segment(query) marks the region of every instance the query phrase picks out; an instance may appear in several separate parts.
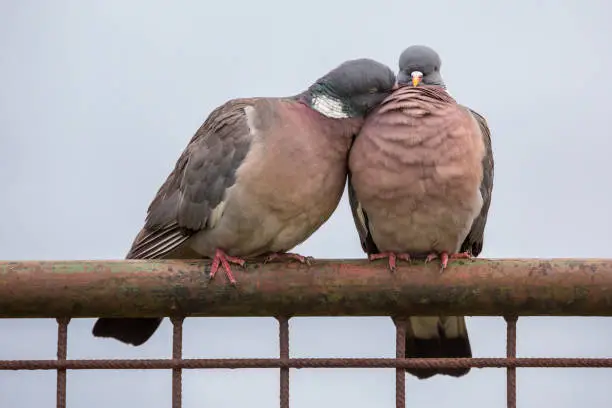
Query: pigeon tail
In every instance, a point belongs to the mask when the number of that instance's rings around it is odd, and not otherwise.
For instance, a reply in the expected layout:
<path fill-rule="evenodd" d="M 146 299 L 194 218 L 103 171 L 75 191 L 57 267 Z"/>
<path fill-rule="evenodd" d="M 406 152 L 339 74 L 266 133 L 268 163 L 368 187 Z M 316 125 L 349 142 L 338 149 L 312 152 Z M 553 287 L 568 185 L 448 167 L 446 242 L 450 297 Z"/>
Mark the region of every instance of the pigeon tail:
<path fill-rule="evenodd" d="M 451 316 L 449 317 L 411 317 L 407 320 L 406 335 L 406 358 L 472 358 L 470 342 L 464 317 Z M 471 368 L 435 368 L 429 369 L 411 368 L 406 371 L 420 379 L 426 379 L 437 374 L 461 377 L 469 372 Z"/>
<path fill-rule="evenodd" d="M 144 343 L 152 336 L 159 326 L 162 320 L 161 318 L 99 318 L 96 322 L 93 328 L 92 332 L 95 337 L 113 338 L 127 344 L 138 346 Z"/>

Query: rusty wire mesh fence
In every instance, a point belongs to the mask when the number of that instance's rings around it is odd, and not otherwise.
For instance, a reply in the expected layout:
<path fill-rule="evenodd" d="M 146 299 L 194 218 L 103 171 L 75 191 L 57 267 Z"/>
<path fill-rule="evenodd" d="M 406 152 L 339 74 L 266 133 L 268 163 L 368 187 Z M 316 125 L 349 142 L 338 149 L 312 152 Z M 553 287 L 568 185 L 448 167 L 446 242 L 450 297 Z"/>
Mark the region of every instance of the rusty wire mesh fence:
<path fill-rule="evenodd" d="M 322 263 L 308 274 L 298 266 L 279 265 L 256 268 L 251 277 L 246 270 L 237 275 L 245 284 L 235 295 L 230 288 L 201 279 L 203 263 L 156 262 L 126 261 L 122 262 L 0 263 L 0 317 L 103 316 L 173 316 L 172 359 L 119 359 L 67 360 L 67 344 L 69 317 L 58 317 L 57 360 L 0 360 L 0 370 L 57 370 L 57 408 L 66 408 L 66 370 L 93 369 L 172 369 L 172 408 L 182 407 L 182 374 L 184 369 L 203 369 L 278 368 L 280 372 L 280 408 L 289 408 L 290 368 L 388 368 L 396 370 L 396 408 L 406 407 L 405 368 L 507 368 L 507 408 L 516 408 L 516 367 L 571 367 L 612 368 L 612 358 L 516 358 L 517 321 L 519 314 L 605 316 L 612 316 L 612 260 L 583 260 L 531 261 L 508 260 L 502 261 L 466 262 L 459 266 L 446 283 L 435 282 L 439 277 L 424 272 L 425 266 L 404 266 L 393 277 L 382 268 L 361 262 Z M 398 312 L 417 314 L 445 313 L 452 310 L 454 314 L 501 315 L 506 319 L 506 358 L 405 358 L 405 321 L 396 318 L 396 358 L 290 358 L 289 339 L 289 315 L 391 315 L 398 316 Z M 232 316 L 249 315 L 244 310 L 258 310 L 258 316 L 271 311 L 284 311 L 288 314 L 275 313 L 279 324 L 279 358 L 233 359 L 182 359 L 183 321 L 187 315 Z M 130 290 L 131 285 L 138 285 L 145 301 L 134 300 Z M 262 306 L 257 309 L 242 308 L 231 301 L 243 297 L 243 304 Z M 46 289 L 34 301 L 31 296 L 37 287 Z M 266 301 L 253 291 L 264 292 L 270 299 Z M 284 279 L 278 279 L 279 267 L 283 269 Z M 155 294 L 155 299 L 146 296 Z"/>

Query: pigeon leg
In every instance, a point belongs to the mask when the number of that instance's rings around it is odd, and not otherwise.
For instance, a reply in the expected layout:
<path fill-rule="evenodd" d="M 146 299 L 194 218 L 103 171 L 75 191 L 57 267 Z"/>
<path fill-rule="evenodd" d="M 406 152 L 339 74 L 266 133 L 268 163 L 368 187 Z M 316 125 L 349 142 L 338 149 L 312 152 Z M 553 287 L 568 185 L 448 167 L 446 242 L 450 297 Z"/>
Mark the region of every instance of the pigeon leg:
<path fill-rule="evenodd" d="M 235 285 L 237 282 L 233 275 L 230 267 L 230 263 L 236 264 L 240 266 L 244 266 L 245 260 L 240 258 L 227 255 L 223 250 L 217 249 L 214 256 L 213 261 L 211 268 L 210 275 L 210 279 L 212 280 L 221 266 L 224 270 L 226 275 L 232 285 Z"/>
<path fill-rule="evenodd" d="M 449 254 L 443 250 L 440 254 L 433 252 L 428 255 L 425 261 L 427 263 L 439 257 L 441 261 L 441 272 L 446 268 L 450 259 L 472 259 L 472 255 L 468 252 L 456 253 Z"/>
<path fill-rule="evenodd" d="M 284 259 L 295 260 L 303 264 L 310 265 L 313 258 L 308 256 L 303 256 L 299 254 L 295 253 L 282 252 L 280 253 L 273 253 L 269 255 L 265 258 L 264 263 L 270 262 L 274 260 L 280 260 Z"/>
<path fill-rule="evenodd" d="M 388 258 L 388 262 L 390 271 L 395 273 L 396 267 L 396 260 L 398 259 L 403 260 L 409 263 L 411 259 L 409 254 L 406 253 L 381 252 L 383 253 L 371 254 L 367 257 L 371 261 Z"/>

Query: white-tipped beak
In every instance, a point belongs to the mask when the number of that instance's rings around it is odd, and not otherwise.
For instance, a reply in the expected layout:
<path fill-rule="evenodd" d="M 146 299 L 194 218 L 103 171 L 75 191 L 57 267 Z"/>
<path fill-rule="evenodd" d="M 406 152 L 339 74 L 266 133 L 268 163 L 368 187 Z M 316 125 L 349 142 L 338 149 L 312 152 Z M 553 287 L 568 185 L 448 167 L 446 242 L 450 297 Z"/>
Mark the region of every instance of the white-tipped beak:
<path fill-rule="evenodd" d="M 412 73 L 411 71 L 412 83 L 415 88 L 422 80 L 423 74 L 423 73 L 419 71 L 413 71 Z"/>

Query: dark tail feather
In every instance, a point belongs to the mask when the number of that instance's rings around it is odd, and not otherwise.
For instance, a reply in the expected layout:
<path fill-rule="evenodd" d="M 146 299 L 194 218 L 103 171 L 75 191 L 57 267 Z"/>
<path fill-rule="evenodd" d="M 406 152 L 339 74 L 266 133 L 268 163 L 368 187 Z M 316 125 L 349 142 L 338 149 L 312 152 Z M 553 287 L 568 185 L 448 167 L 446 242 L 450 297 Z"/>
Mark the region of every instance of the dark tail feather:
<path fill-rule="evenodd" d="M 464 317 L 450 316 L 452 317 L 409 317 L 406 331 L 406 357 L 423 358 L 471 358 L 472 356 L 468 333 Z M 438 374 L 460 377 L 470 372 L 470 368 L 441 368 L 439 369 L 406 369 L 407 372 L 421 379 L 425 379 Z"/>
<path fill-rule="evenodd" d="M 114 338 L 124 343 L 138 346 L 144 343 L 152 336 L 159 326 L 162 320 L 161 318 L 99 318 L 96 322 L 93 328 L 92 332 L 95 337 L 99 337 Z"/>

